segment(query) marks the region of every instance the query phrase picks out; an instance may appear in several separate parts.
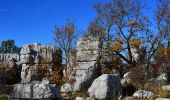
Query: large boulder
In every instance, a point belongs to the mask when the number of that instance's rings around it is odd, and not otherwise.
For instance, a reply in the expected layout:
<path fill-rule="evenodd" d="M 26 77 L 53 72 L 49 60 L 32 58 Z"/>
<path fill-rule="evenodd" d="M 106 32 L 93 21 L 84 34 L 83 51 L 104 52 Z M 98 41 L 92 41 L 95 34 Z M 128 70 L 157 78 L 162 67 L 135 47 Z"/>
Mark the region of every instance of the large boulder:
<path fill-rule="evenodd" d="M 60 91 L 59 87 L 57 87 L 53 84 L 48 84 L 35 82 L 34 84 L 15 84 L 14 87 L 14 91 L 11 98 L 24 99 L 49 99 L 49 98 L 52 99 L 62 99 L 61 94 L 60 96 Z"/>
<path fill-rule="evenodd" d="M 90 86 L 94 79 L 98 77 L 100 74 L 100 64 L 95 61 L 91 61 L 93 62 L 84 62 L 78 63 L 78 67 L 75 74 L 76 76 L 75 78 L 76 80 L 74 84 L 74 91 L 87 90 Z"/>
<path fill-rule="evenodd" d="M 121 89 L 121 87 L 120 78 L 118 76 L 111 74 L 104 74 L 102 75 L 93 81 L 92 85 L 91 86 L 88 90 L 88 92 L 91 98 L 92 97 L 98 99 L 104 99 L 111 100 L 112 97 L 118 97 L 120 95 L 122 87 Z"/>

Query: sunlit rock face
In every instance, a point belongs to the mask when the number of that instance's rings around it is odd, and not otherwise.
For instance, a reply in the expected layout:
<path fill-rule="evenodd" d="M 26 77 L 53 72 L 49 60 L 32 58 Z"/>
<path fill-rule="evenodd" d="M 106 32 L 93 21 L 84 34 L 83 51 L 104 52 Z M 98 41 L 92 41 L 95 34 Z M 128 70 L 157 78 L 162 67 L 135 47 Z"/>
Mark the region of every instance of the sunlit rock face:
<path fill-rule="evenodd" d="M 88 90 L 88 92 L 91 98 L 92 97 L 96 99 L 109 100 L 110 100 L 114 97 L 118 97 L 119 94 L 120 96 L 121 91 L 121 87 L 120 78 L 118 76 L 111 74 L 102 74 L 102 75 L 95 79 L 92 84 Z"/>
<path fill-rule="evenodd" d="M 5 62 L 9 61 L 13 58 L 18 61 L 19 61 L 19 54 L 15 53 L 1 53 L 0 56 L 0 62 Z"/>
<path fill-rule="evenodd" d="M 59 87 L 53 84 L 51 84 L 50 80 L 46 79 L 45 81 L 43 76 L 41 76 L 41 71 L 40 69 L 42 61 L 44 61 L 43 64 L 44 64 L 48 67 L 47 68 L 53 69 L 56 67 L 61 67 L 62 59 L 62 53 L 60 49 L 56 47 L 52 46 L 43 46 L 37 43 L 32 43 L 34 44 L 27 44 L 23 46 L 20 52 L 20 60 L 18 63 L 21 67 L 22 68 L 21 73 L 21 82 L 17 84 L 14 85 L 14 89 L 12 94 L 12 98 L 23 99 L 57 99 L 55 98 L 59 99 L 61 98 L 60 94 L 59 90 L 60 91 Z"/>
<path fill-rule="evenodd" d="M 53 84 L 45 83 L 43 81 L 41 82 L 34 82 L 34 84 L 15 84 L 14 87 L 14 91 L 12 95 L 12 98 L 27 99 L 57 99 L 62 100 L 62 98 L 60 94 L 59 87 L 58 87 Z"/>
<path fill-rule="evenodd" d="M 94 79 L 98 77 L 100 74 L 100 69 L 101 67 L 99 63 L 100 49 L 101 51 L 100 45 L 100 41 L 96 38 L 92 37 L 88 36 L 90 37 L 85 37 L 80 39 L 77 43 L 77 55 L 76 53 L 77 60 L 78 64 L 77 62 L 77 67 L 75 73 L 75 78 L 76 80 L 74 84 L 74 91 L 87 90 L 89 86 L 90 86 Z"/>
<path fill-rule="evenodd" d="M 61 59 L 62 54 L 60 49 L 56 47 L 52 46 L 41 46 L 41 45 L 37 43 L 32 43 L 34 44 L 27 44 L 23 46 L 20 52 L 20 62 L 18 62 L 22 65 L 21 78 L 22 79 L 21 83 L 26 83 L 30 82 L 34 80 L 40 80 L 43 78 L 39 76 L 40 60 L 45 60 L 44 64 L 45 63 L 48 64 L 54 62 L 55 62 L 54 64 L 55 66 L 53 67 L 57 66 L 61 66 L 62 60 L 61 61 L 62 57 Z"/>

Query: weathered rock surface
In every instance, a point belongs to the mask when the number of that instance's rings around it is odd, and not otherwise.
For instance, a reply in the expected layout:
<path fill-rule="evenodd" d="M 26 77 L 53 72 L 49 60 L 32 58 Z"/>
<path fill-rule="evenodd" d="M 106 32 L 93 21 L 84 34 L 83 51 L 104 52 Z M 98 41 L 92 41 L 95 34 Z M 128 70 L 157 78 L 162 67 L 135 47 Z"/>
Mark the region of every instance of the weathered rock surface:
<path fill-rule="evenodd" d="M 76 99 L 74 100 L 86 100 L 82 97 L 76 97 Z"/>
<path fill-rule="evenodd" d="M 121 84 L 124 86 L 125 86 L 132 83 L 131 75 L 130 77 L 131 72 L 127 72 L 127 74 L 126 72 L 121 80 Z"/>
<path fill-rule="evenodd" d="M 95 99 L 91 97 L 87 97 L 86 100 L 95 100 Z"/>
<path fill-rule="evenodd" d="M 57 99 L 58 100 L 62 99 L 60 93 L 60 88 L 53 84 L 48 80 L 43 80 L 44 77 L 41 76 L 40 66 L 41 62 L 40 63 L 41 59 L 43 62 L 47 67 L 49 69 L 52 71 L 55 67 L 61 67 L 62 52 L 61 51 L 59 48 L 52 46 L 41 46 L 41 45 L 37 43 L 32 43 L 34 44 L 27 44 L 23 46 L 20 52 L 20 61 L 18 62 L 19 66 L 20 64 L 22 69 L 21 72 L 21 83 L 17 84 L 14 85 L 13 93 L 12 94 L 12 98 L 19 99 Z M 49 65 L 52 64 L 53 66 Z M 46 73 L 48 73 L 47 71 Z"/>
<path fill-rule="evenodd" d="M 21 56 L 20 57 L 20 64 L 22 65 L 21 78 L 22 79 L 21 83 L 27 83 L 35 80 L 39 80 L 39 81 L 43 78 L 40 75 L 40 67 L 39 63 L 40 65 L 40 60 L 44 60 L 45 61 L 44 64 L 47 64 L 55 62 L 54 65 L 54 67 L 60 67 L 61 65 L 61 55 L 62 57 L 61 51 L 60 49 L 53 46 L 41 46 L 41 45 L 37 43 L 32 43 L 34 44 L 27 44 L 23 46 L 20 52 Z"/>
<path fill-rule="evenodd" d="M 98 99 L 109 99 L 109 100 L 113 97 L 118 97 L 116 96 L 120 95 L 121 91 L 121 87 L 120 78 L 117 76 L 110 74 L 104 74 L 102 75 L 96 79 L 94 81 L 91 86 L 88 90 L 88 92 L 91 98 L 92 97 Z"/>
<path fill-rule="evenodd" d="M 31 99 L 29 98 L 36 99 L 48 99 L 50 98 L 53 99 L 51 98 L 56 99 L 62 99 L 61 95 L 60 94 L 59 88 L 58 88 L 53 84 L 48 84 L 38 83 L 36 84 L 18 84 L 14 85 L 14 90 L 15 90 L 12 95 L 12 98 L 27 99 Z"/>
<path fill-rule="evenodd" d="M 101 67 L 98 61 L 99 59 L 100 42 L 97 38 L 92 37 L 88 36 L 90 37 L 85 37 L 80 39 L 77 43 L 77 48 L 76 59 L 78 63 L 77 62 L 77 67 L 75 69 L 75 74 L 74 72 L 75 77 L 74 77 L 76 81 L 75 81 L 74 85 L 74 89 L 73 89 L 74 91 L 87 90 L 90 86 L 94 79 L 98 77 L 99 75 L 100 77 L 100 69 Z"/>
<path fill-rule="evenodd" d="M 138 97 L 149 98 L 154 95 L 151 91 L 141 90 L 136 91 L 133 95 L 134 97 Z"/>
<path fill-rule="evenodd" d="M 170 91 L 170 85 L 164 85 L 166 86 L 162 86 L 162 89 L 165 91 Z"/>
<path fill-rule="evenodd" d="M 2 52 L 0 55 L 0 62 L 5 62 L 11 60 L 13 58 L 17 60 L 18 62 L 19 60 L 19 55 L 16 53 L 11 53 L 13 54 L 9 53 L 5 54 L 7 53 L 3 54 Z"/>
<path fill-rule="evenodd" d="M 156 76 L 156 82 L 159 83 L 166 83 L 167 81 L 167 74 L 165 73 L 160 74 L 157 78 Z"/>
<path fill-rule="evenodd" d="M 65 83 L 61 88 L 61 90 L 59 91 L 67 93 L 69 92 L 72 92 L 74 87 L 72 87 L 74 86 L 68 83 Z"/>

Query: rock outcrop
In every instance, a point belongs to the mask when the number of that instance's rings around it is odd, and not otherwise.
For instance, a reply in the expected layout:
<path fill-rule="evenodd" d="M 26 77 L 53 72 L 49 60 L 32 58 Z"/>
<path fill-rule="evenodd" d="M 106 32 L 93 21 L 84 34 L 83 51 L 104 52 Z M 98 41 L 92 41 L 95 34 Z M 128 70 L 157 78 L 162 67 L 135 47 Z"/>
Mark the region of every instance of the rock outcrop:
<path fill-rule="evenodd" d="M 91 98 L 92 97 L 98 99 L 104 99 L 111 100 L 111 98 L 115 97 L 116 99 L 119 95 L 120 97 L 121 91 L 121 86 L 120 79 L 119 77 L 112 74 L 104 74 L 102 75 L 96 79 L 94 81 L 91 86 L 88 90 L 88 92 Z"/>
<path fill-rule="evenodd" d="M 15 53 L 1 53 L 0 56 L 0 62 L 5 62 L 9 61 L 13 58 L 18 61 L 19 61 L 19 54 Z"/>
<path fill-rule="evenodd" d="M 22 66 L 21 76 L 22 80 L 21 83 L 26 83 L 30 82 L 34 80 L 42 80 L 42 76 L 41 78 L 39 70 L 40 66 L 40 62 L 41 60 L 45 61 L 43 63 L 48 65 L 49 64 L 54 62 L 53 67 L 60 67 L 62 62 L 61 63 L 62 59 L 61 61 L 62 58 L 61 51 L 60 49 L 53 46 L 42 46 L 39 44 L 36 43 L 32 44 L 27 44 L 22 47 L 20 54 L 21 55 L 20 58 L 20 63 Z"/>
<path fill-rule="evenodd" d="M 18 63 L 21 67 L 22 68 L 21 73 L 21 83 L 16 84 L 14 85 L 14 89 L 12 94 L 12 98 L 19 99 L 61 99 L 60 91 L 59 87 L 58 87 L 53 84 L 51 84 L 50 80 L 44 80 L 44 76 L 42 75 L 41 77 L 41 64 L 46 65 L 48 71 L 49 67 L 51 71 L 57 67 L 61 67 L 61 64 L 62 54 L 60 49 L 56 47 L 52 46 L 41 46 L 40 44 L 36 43 L 33 44 L 27 44 L 23 46 L 20 52 L 20 60 Z M 44 73 L 47 74 L 48 74 L 48 72 Z"/>
<path fill-rule="evenodd" d="M 60 100 L 62 98 L 60 94 L 59 87 L 57 88 L 54 84 L 52 85 L 48 84 L 50 83 L 38 82 L 34 82 L 34 85 L 33 83 L 29 84 L 18 84 L 14 85 L 14 90 L 15 90 L 12 95 L 12 98 L 23 99 L 55 99 L 59 100 L 58 99 Z"/>
<path fill-rule="evenodd" d="M 100 54 L 99 54 L 101 49 L 100 46 L 100 41 L 96 38 L 92 37 L 88 36 L 90 37 L 85 37 L 80 39 L 77 43 L 77 53 L 76 55 L 77 59 L 76 57 L 78 64 L 77 62 L 77 67 L 75 73 L 75 80 L 76 80 L 74 84 L 74 91 L 87 90 L 90 86 L 94 79 L 98 77 L 100 75 L 100 71 L 101 67 L 99 62 Z"/>

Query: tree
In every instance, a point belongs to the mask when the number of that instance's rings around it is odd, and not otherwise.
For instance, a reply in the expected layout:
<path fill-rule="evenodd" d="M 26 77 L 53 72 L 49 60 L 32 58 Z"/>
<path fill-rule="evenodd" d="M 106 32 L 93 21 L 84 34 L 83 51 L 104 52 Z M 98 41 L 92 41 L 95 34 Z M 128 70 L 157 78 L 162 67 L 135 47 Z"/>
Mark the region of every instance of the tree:
<path fill-rule="evenodd" d="M 63 59 L 64 59 L 67 66 L 70 66 L 69 54 L 73 48 L 73 42 L 75 41 L 76 37 L 76 28 L 74 23 L 72 22 L 67 22 L 65 26 L 57 27 L 55 27 L 55 31 L 54 34 L 55 32 L 55 37 L 54 39 L 57 45 L 62 49 L 63 53 Z M 67 71 L 67 67 L 66 70 L 66 75 L 68 74 Z"/>
<path fill-rule="evenodd" d="M 144 16 L 141 12 L 141 11 L 143 7 L 138 1 L 134 0 L 112 0 L 109 2 L 104 4 L 102 3 L 95 4 L 94 7 L 97 13 L 97 18 L 99 22 L 104 28 L 105 30 L 103 40 L 107 47 L 107 48 L 111 48 L 115 53 L 117 55 L 127 63 L 131 66 L 136 66 L 136 62 L 133 58 L 132 50 L 130 49 L 137 47 L 133 47 L 131 43 L 134 42 L 137 46 L 137 42 L 139 43 L 139 41 L 136 41 L 134 40 L 138 40 L 142 41 L 142 34 L 146 33 L 147 27 L 147 23 L 146 16 Z M 128 54 L 126 55 L 123 54 Z"/>
<path fill-rule="evenodd" d="M 19 53 L 21 48 L 16 46 L 15 43 L 15 41 L 13 40 L 5 40 L 7 41 L 2 41 L 1 46 L 1 52 L 6 53 Z"/>
<path fill-rule="evenodd" d="M 137 0 L 110 0 L 109 2 L 103 3 L 98 3 L 94 5 L 95 11 L 96 9 L 97 16 L 95 19 L 98 25 L 102 26 L 104 30 L 104 32 L 102 32 L 102 36 L 104 36 L 100 38 L 103 40 L 103 44 L 105 44 L 110 50 L 114 51 L 114 54 L 118 56 L 128 64 L 129 66 L 134 67 L 142 63 L 140 62 L 142 61 L 134 59 L 134 56 L 135 52 L 141 53 L 142 51 L 143 59 L 143 65 L 145 65 L 147 73 L 149 71 L 150 65 L 153 58 L 160 44 L 166 41 L 164 38 L 165 36 L 169 35 L 169 17 L 170 19 L 168 12 L 169 14 L 168 6 L 169 0 L 160 0 L 159 4 L 156 11 L 155 12 L 156 16 L 156 20 L 152 21 L 145 15 L 142 12 L 145 7 L 142 3 Z M 154 27 L 154 30 L 151 29 Z"/>
<path fill-rule="evenodd" d="M 14 40 L 8 40 L 6 41 L 2 41 L 2 44 L 1 45 L 3 49 L 3 51 L 7 53 L 7 52 L 11 52 L 12 54 L 12 50 L 14 46 L 14 42 L 15 44 Z"/>

